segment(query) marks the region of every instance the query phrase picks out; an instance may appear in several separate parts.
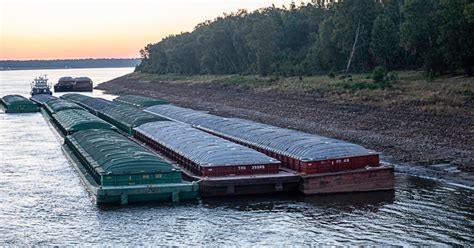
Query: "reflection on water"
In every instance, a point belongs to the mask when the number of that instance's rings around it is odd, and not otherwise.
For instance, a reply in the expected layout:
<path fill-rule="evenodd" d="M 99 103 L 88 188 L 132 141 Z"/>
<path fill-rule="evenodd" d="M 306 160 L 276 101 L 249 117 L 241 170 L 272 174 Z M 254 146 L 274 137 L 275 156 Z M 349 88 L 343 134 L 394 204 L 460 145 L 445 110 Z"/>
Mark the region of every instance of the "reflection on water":
<path fill-rule="evenodd" d="M 58 139 L 39 113 L 6 115 L 0 112 L 0 244 L 8 245 L 45 244 L 51 245 L 72 244 L 100 244 L 139 245 L 154 244 L 177 245 L 297 245 L 321 243 L 326 244 L 390 244 L 471 245 L 474 240 L 474 196 L 472 191 L 433 181 L 401 175 L 396 176 L 396 191 L 382 192 L 317 196 L 286 195 L 214 198 L 176 204 L 148 204 L 125 207 L 110 207 L 103 209 L 96 207 L 78 176 L 62 154 Z M 17 78 L 29 79 L 37 74 L 30 71 L 2 72 L 0 95 L 21 92 L 23 85 Z M 105 70 L 111 78 L 126 73 L 123 69 L 86 69 L 81 75 L 105 74 Z M 59 75 L 74 75 L 68 70 L 50 70 Z"/>

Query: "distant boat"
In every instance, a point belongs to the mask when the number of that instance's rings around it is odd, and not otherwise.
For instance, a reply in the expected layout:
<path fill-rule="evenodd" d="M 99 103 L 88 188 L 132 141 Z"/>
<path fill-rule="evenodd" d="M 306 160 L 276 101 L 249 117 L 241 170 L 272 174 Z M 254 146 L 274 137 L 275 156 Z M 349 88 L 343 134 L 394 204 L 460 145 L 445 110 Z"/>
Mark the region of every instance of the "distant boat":
<path fill-rule="evenodd" d="M 92 92 L 93 90 L 93 83 L 91 79 L 87 77 L 76 77 L 75 79 L 74 77 L 75 84 L 73 87 L 73 91 L 80 92 Z"/>
<path fill-rule="evenodd" d="M 92 92 L 93 90 L 93 83 L 91 79 L 87 77 L 79 77 L 75 78 L 69 77 L 61 77 L 58 81 L 58 83 L 54 85 L 54 91 L 57 92 Z"/>
<path fill-rule="evenodd" d="M 73 87 L 75 82 L 73 77 L 61 77 L 58 81 L 58 83 L 54 85 L 54 91 L 57 92 L 64 92 L 73 91 Z"/>
<path fill-rule="evenodd" d="M 47 82 L 49 81 L 47 80 L 46 75 L 44 76 L 40 76 L 34 79 L 32 83 L 31 84 L 31 95 L 35 95 L 42 94 L 52 95 L 51 88 L 51 84 Z"/>

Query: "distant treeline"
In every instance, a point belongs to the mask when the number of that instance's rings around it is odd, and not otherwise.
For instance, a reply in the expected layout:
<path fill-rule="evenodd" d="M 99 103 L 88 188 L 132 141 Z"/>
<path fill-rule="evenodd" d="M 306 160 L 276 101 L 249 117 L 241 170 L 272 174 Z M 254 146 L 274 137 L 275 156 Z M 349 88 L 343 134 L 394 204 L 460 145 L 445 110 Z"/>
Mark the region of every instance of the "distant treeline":
<path fill-rule="evenodd" d="M 143 72 L 162 74 L 170 73 L 191 74 L 258 74 L 263 75 L 274 74 L 286 76 L 332 73 L 367 72 L 379 65 L 387 70 L 423 68 L 432 75 L 450 73 L 462 68 L 472 76 L 474 61 L 474 0 L 350 0 L 328 1 L 316 0 L 311 3 L 280 8 L 273 6 L 249 13 L 244 9 L 197 25 L 193 31 L 167 37 L 155 44 L 150 44 L 141 50 L 142 62 L 136 69 Z"/>
<path fill-rule="evenodd" d="M 15 60 L 0 60 L 0 70 L 6 70 L 10 69 L 14 70 L 23 69 L 28 69 L 69 68 L 95 68 L 118 67 L 135 67 L 140 63 L 140 59 L 65 59 L 61 60 L 29 60 L 25 61 Z"/>

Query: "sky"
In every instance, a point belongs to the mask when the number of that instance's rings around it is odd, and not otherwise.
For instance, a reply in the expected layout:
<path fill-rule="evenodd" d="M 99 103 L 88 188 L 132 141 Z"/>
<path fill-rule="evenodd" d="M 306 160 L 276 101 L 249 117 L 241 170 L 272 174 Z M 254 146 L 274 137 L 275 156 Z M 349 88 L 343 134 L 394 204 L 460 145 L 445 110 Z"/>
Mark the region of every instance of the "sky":
<path fill-rule="evenodd" d="M 242 8 L 250 11 L 273 4 L 279 7 L 289 4 L 292 0 L 124 0 L 0 0 L 0 60 L 13 59 L 17 60 L 40 59 L 111 58 L 134 58 L 139 57 L 139 50 L 149 43 L 155 43 L 170 34 L 175 34 L 186 31 L 192 31 L 197 24 L 207 20 L 211 20 L 226 13 L 234 12 Z"/>

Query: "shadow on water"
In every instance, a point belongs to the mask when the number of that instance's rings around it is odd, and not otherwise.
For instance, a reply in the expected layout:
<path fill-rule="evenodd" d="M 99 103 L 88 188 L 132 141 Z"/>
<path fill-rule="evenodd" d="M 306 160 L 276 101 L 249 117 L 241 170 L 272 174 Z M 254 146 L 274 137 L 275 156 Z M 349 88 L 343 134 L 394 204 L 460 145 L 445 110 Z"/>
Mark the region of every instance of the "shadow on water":
<path fill-rule="evenodd" d="M 204 198 L 196 200 L 190 200 L 177 203 L 160 203 L 154 202 L 136 203 L 125 206 L 115 205 L 103 205 L 97 206 L 100 211 L 116 211 L 122 209 L 148 209 L 168 207 L 193 207 L 200 206 L 210 209 L 225 209 L 239 211 L 280 211 L 283 206 L 290 212 L 296 210 L 291 207 L 304 205 L 311 207 L 322 209 L 330 208 L 340 211 L 346 211 L 361 210 L 374 211 L 381 206 L 393 203 L 395 198 L 395 191 L 380 191 L 378 192 L 368 192 L 339 194 L 307 196 L 302 195 L 296 192 L 285 194 L 263 195 L 235 196 Z"/>
<path fill-rule="evenodd" d="M 304 196 L 298 193 L 288 194 L 281 194 L 270 196 L 240 196 L 217 198 L 210 198 L 201 200 L 203 207 L 210 208 L 222 208 L 239 211 L 280 211 L 284 209 L 289 212 L 296 211 L 302 206 L 321 209 L 328 208 L 338 209 L 340 211 L 351 211 L 355 209 L 368 210 L 377 208 L 386 204 L 394 203 L 394 191 L 382 191 L 380 192 L 354 193 L 329 195 L 311 196 Z"/>

